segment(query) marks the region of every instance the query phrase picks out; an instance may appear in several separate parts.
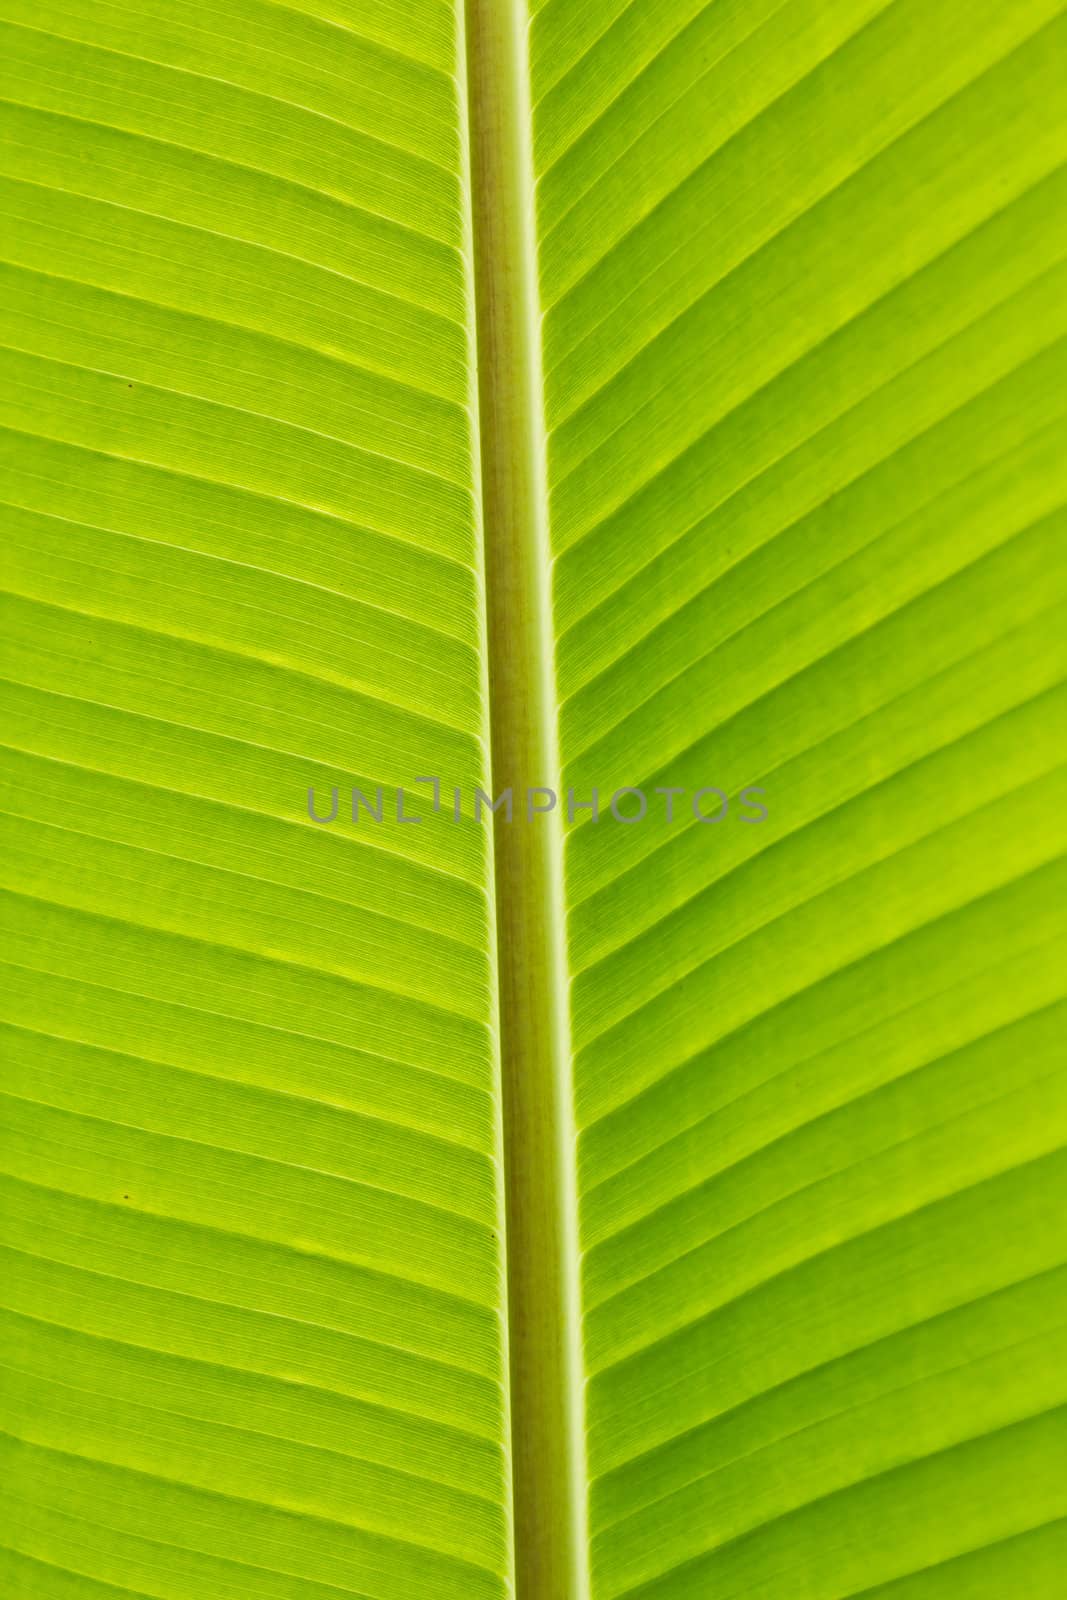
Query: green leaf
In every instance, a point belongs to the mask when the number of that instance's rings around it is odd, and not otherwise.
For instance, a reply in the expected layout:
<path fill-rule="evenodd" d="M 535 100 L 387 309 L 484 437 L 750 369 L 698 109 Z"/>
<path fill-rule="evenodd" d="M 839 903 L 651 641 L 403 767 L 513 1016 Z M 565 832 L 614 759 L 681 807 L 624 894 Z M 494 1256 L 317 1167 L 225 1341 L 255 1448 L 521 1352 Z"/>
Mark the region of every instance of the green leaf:
<path fill-rule="evenodd" d="M 534 18 L 532 46 L 551 551 L 562 781 L 581 800 L 640 785 L 650 817 L 630 827 L 576 815 L 565 868 L 578 1169 L 592 1591 L 598 1600 L 745 1596 L 767 1600 L 1059 1594 L 1063 1580 L 1065 1345 L 1065 776 L 1065 172 L 1066 27 L 1061 4 L 842 3 L 568 7 L 552 0 Z M 654 789 L 684 787 L 671 825 Z"/>
<path fill-rule="evenodd" d="M 262 0 L 4 2 L 0 8 L 0 501 L 4 505 L 0 1229 L 0 1588 L 21 1600 L 491 1600 L 1059 1600 L 1067 1561 L 1067 869 L 1067 465 L 1067 11 L 1062 0 Z M 514 792 L 515 821 L 476 819 L 475 789 Z M 556 809 L 527 821 L 528 786 L 556 791 Z"/>
<path fill-rule="evenodd" d="M 485 830 L 433 816 L 420 773 L 478 782 L 485 775 L 484 597 L 473 415 L 464 81 L 452 10 L 431 0 L 417 6 L 311 7 L 5 7 L 3 353 L 6 641 L 4 1123 L 5 1594 L 487 1596 L 506 1593 L 510 1569 L 491 861 Z M 345 817 L 351 786 L 407 785 L 412 824 Z M 306 795 L 328 816 L 333 785 L 342 791 L 336 827 L 309 820 Z"/>

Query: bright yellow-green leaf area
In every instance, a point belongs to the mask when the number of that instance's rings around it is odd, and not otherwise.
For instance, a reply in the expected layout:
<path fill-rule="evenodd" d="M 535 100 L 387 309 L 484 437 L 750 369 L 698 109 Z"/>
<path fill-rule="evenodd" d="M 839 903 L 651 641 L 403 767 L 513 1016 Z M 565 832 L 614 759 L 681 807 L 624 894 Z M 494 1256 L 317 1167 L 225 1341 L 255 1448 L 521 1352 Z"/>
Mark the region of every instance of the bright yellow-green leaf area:
<path fill-rule="evenodd" d="M 563 770 L 581 800 L 621 785 L 763 788 L 767 822 L 677 820 L 609 828 L 580 813 L 566 855 L 580 1180 L 593 1588 L 596 1600 L 1054 1600 L 1067 1585 L 1067 943 L 1067 696 L 1067 23 L 1060 0 L 717 0 L 709 5 L 545 2 L 532 23 L 550 500 Z"/>
<path fill-rule="evenodd" d="M 350 823 L 318 828 L 305 814 L 310 784 L 325 812 L 332 786 L 484 778 L 486 732 L 463 85 L 455 14 L 441 0 L 342 0 L 332 7 L 225 3 L 3 5 L 2 360 L 5 552 L 4 742 L 3 1257 L 4 1595 L 82 1600 L 307 1600 L 501 1597 L 509 1587 L 497 1079 L 487 834 L 472 825 Z"/>
<path fill-rule="evenodd" d="M 1067 5 L 1054 0 L 531 0 L 528 33 L 556 703 L 563 784 L 602 804 L 567 827 L 564 879 L 578 1173 L 585 1429 L 593 1600 L 1063 1600 L 1067 1553 Z M 514 1593 L 493 839 L 446 795 L 492 783 L 479 432 L 465 24 L 461 0 L 0 0 L 0 499 L 2 503 L 0 1165 L 0 1593 L 22 1600 L 499 1600 Z M 603 815 L 620 786 L 686 791 L 632 826 Z M 351 820 L 350 790 L 382 787 L 387 820 Z M 727 814 L 698 822 L 687 796 L 717 789 Z M 745 822 L 736 797 L 758 787 L 767 820 Z M 395 819 L 397 785 L 421 824 Z"/>

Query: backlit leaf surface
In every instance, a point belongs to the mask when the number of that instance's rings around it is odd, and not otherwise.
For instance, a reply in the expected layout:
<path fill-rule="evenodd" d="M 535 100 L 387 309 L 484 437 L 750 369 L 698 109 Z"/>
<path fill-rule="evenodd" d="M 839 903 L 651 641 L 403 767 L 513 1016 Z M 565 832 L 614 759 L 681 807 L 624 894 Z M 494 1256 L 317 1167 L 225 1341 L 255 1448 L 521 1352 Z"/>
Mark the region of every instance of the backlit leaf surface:
<path fill-rule="evenodd" d="M 626 827 L 577 813 L 566 856 L 579 1169 L 593 1595 L 664 1600 L 1058 1596 L 1064 1585 L 1067 1191 L 1063 908 L 1067 303 L 1064 104 L 1067 28 L 1060 3 L 934 0 L 578 5 L 546 0 L 534 17 L 532 49 L 560 738 L 564 776 L 579 802 L 635 784 L 649 793 L 649 818 Z M 683 785 L 671 825 L 653 788 Z M 766 821 L 737 796 L 758 787 Z"/>
<path fill-rule="evenodd" d="M 1067 871 L 1064 866 L 1067 627 L 1067 15 L 1061 0 L 535 0 L 517 26 L 531 107 L 527 265 L 535 272 L 545 463 L 533 455 L 552 561 L 544 666 L 562 787 L 587 808 L 567 823 L 562 890 L 576 1184 L 542 1199 L 575 1221 L 580 1247 L 580 1418 L 591 1600 L 1059 1600 L 1067 1570 Z M 0 1410 L 0 1589 L 23 1600 L 487 1600 L 514 1592 L 498 965 L 490 830 L 449 810 L 450 785 L 492 787 L 487 595 L 477 394 L 519 382 L 478 352 L 465 7 L 446 0 L 0 1 L 0 493 L 3 509 Z M 648 815 L 619 822 L 609 802 L 619 788 L 641 789 Z M 383 789 L 384 821 L 350 809 Z"/>

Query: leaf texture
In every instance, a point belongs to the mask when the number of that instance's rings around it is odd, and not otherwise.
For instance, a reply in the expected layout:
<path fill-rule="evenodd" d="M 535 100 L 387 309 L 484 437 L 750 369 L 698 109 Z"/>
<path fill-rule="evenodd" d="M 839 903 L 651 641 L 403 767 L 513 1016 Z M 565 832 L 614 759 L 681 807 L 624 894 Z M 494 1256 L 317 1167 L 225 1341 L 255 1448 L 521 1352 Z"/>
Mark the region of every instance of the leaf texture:
<path fill-rule="evenodd" d="M 561 886 L 570 1087 L 544 1193 L 512 1238 L 577 1218 L 590 1600 L 1060 1600 L 1067 1557 L 1067 864 L 1067 466 L 1067 8 L 1052 0 L 532 0 L 508 0 L 533 126 L 507 130 L 531 187 L 505 199 L 541 302 L 526 316 L 544 443 L 499 480 L 534 488 L 548 540 L 552 608 L 536 673 L 564 790 L 586 803 L 567 823 Z M 484 528 L 478 385 L 504 408 L 519 381 L 478 343 L 467 16 L 453 0 L 0 1 L 0 502 L 3 506 L 0 1279 L 0 1589 L 22 1600 L 489 1600 L 515 1592 L 512 1459 L 502 1155 L 555 1116 L 505 1134 L 498 1009 L 522 1002 L 523 934 L 497 958 L 495 897 L 509 889 L 486 827 L 433 806 L 428 781 L 491 789 L 490 726 L 508 703 L 489 669 L 495 527 Z M 609 806 L 617 789 L 641 790 L 649 812 L 631 825 Z M 550 1018 L 523 1018 L 533 1061 Z M 352 805 L 384 791 L 382 823 Z"/>
<path fill-rule="evenodd" d="M 576 812 L 565 845 L 594 1600 L 820 1600 L 1058 1595 L 1063 1588 L 1067 1081 L 1064 1077 L 1065 381 L 1067 19 L 1058 0 L 793 0 L 542 2 L 530 24 L 554 625 L 563 783 L 602 813 Z M 649 816 L 631 826 L 612 821 L 607 799 L 622 786 L 645 790 Z M 669 824 L 656 786 L 683 790 Z M 758 788 L 766 821 L 740 798 Z"/>
<path fill-rule="evenodd" d="M 425 786 L 406 801 L 422 825 L 397 823 L 392 790 L 423 776 L 488 783 L 463 42 L 455 8 L 441 0 L 126 6 L 13 0 L 3 6 L 2 484 L 5 524 L 4 763 L 3 1230 L 4 1593 L 24 1597 L 321 1600 L 504 1595 L 511 1586 L 491 865 L 486 830 L 433 815 Z M 384 822 L 349 819 L 351 785 L 388 789 Z"/>

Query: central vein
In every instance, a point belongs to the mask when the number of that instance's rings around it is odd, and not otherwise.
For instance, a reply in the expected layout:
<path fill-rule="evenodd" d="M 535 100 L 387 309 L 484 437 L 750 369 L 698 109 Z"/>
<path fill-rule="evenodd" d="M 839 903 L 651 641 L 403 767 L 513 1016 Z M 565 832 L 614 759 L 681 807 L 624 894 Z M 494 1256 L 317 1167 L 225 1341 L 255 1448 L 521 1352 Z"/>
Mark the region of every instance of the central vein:
<path fill-rule="evenodd" d="M 526 9 L 524 0 L 467 0 L 470 138 L 489 647 L 490 710 L 494 794 L 511 787 L 520 806 L 512 824 L 497 816 L 495 847 L 502 1056 L 511 1392 L 517 1586 L 521 1600 L 585 1600 L 589 1593 L 583 1383 L 580 1334 L 576 1165 L 562 868 L 562 818 L 558 812 L 529 825 L 521 805 L 527 789 L 545 785 L 561 795 L 552 625 L 541 359 L 541 316 L 538 296 Z"/>

